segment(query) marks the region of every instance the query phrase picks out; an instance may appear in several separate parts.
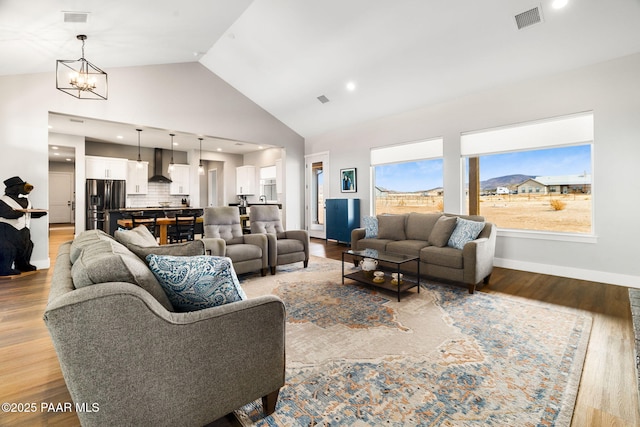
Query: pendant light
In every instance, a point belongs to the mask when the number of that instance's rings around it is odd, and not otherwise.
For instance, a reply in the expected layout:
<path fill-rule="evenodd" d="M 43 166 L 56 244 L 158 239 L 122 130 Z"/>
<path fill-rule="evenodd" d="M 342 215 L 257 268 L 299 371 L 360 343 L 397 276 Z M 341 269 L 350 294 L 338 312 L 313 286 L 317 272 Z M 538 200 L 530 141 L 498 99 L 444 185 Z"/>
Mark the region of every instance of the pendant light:
<path fill-rule="evenodd" d="M 141 158 L 140 147 L 140 132 L 142 132 L 142 129 L 136 129 L 136 130 L 138 133 L 138 148 L 137 167 L 138 169 L 142 169 L 143 166 Z"/>
<path fill-rule="evenodd" d="M 199 165 L 198 170 L 199 175 L 204 175 L 204 168 L 202 164 L 202 142 L 203 138 L 197 138 L 199 139 L 200 147 Z"/>
<path fill-rule="evenodd" d="M 171 138 L 171 158 L 168 169 L 168 173 L 172 173 L 174 169 L 174 158 L 173 153 L 174 155 L 173 145 L 174 147 L 173 139 L 175 135 L 176 134 L 170 134 Z"/>

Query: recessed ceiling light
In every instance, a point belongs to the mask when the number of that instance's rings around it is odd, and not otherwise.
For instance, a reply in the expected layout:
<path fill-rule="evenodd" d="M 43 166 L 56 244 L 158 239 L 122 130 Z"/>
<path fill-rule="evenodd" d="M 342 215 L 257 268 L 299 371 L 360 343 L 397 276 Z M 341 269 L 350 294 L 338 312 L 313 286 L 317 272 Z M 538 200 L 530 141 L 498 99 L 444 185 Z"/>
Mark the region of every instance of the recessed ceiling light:
<path fill-rule="evenodd" d="M 116 138 L 119 139 L 123 139 L 123 136 L 121 135 L 117 135 Z"/>
<path fill-rule="evenodd" d="M 66 161 L 71 161 L 71 159 L 70 158 L 66 158 Z"/>
<path fill-rule="evenodd" d="M 60 148 L 56 146 L 54 146 L 50 147 L 54 150 L 58 150 Z"/>
<path fill-rule="evenodd" d="M 346 84 L 346 89 L 349 91 L 354 91 L 356 89 L 356 85 L 355 82 L 351 81 Z"/>
<path fill-rule="evenodd" d="M 55 152 L 57 153 L 52 153 L 56 156 L 59 156 L 61 154 L 59 153 Z"/>
<path fill-rule="evenodd" d="M 217 148 L 217 151 L 220 151 L 218 152 L 222 151 L 222 148 Z"/>
<path fill-rule="evenodd" d="M 568 4 L 568 0 L 554 0 L 552 4 L 552 7 L 555 9 L 559 9 L 563 8 Z"/>
<path fill-rule="evenodd" d="M 178 146 L 180 144 L 177 142 L 173 142 L 174 147 L 175 146 Z"/>
<path fill-rule="evenodd" d="M 263 146 L 259 145 L 261 146 L 258 146 L 259 149 L 263 149 Z"/>

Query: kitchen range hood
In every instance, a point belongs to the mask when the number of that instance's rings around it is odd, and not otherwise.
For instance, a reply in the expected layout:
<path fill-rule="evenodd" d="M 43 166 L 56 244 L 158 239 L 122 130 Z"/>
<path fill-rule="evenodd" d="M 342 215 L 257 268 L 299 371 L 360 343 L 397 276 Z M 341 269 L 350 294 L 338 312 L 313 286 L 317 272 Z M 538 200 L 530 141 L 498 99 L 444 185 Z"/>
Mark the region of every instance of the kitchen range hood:
<path fill-rule="evenodd" d="M 162 165 L 162 160 L 163 156 L 162 153 L 162 149 L 158 148 L 154 148 L 154 175 L 150 178 L 149 178 L 148 182 L 157 183 L 171 183 L 172 181 L 171 179 L 162 175 L 163 170 Z"/>

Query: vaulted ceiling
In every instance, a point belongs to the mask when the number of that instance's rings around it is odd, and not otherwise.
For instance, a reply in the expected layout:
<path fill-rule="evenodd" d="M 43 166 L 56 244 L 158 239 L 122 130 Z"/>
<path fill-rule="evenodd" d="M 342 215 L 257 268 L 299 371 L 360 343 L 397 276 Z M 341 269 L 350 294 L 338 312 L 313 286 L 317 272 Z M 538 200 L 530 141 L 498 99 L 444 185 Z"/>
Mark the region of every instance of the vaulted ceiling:
<path fill-rule="evenodd" d="M 106 71 L 113 67 L 198 61 L 305 138 L 337 128 L 444 101 L 505 84 L 548 75 L 640 52 L 640 0 L 570 0 L 562 10 L 551 7 L 554 0 L 465 0 L 445 1 L 415 0 L 193 0 L 178 2 L 171 0 L 0 0 L 0 75 L 55 71 L 55 59 L 78 59 L 81 46 L 75 35 L 87 34 L 85 57 Z M 516 15 L 536 9 L 541 21 L 518 30 Z M 64 12 L 88 12 L 86 23 L 64 22 Z"/>

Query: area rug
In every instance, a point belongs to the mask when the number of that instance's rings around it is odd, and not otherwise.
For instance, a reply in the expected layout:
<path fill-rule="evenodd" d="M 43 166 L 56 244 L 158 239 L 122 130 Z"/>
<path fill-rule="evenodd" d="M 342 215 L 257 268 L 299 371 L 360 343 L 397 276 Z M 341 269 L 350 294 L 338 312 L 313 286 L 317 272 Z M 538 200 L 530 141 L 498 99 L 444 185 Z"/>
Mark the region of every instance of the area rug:
<path fill-rule="evenodd" d="M 314 257 L 307 269 L 294 265 L 279 269 L 276 276 L 240 278 L 248 297 L 274 293 L 284 301 L 287 312 L 286 339 L 286 384 L 281 390 L 275 413 L 265 418 L 260 399 L 236 411 L 236 417 L 245 426 L 569 426 L 571 421 L 591 326 L 591 318 L 583 313 L 556 306 L 480 292 L 470 295 L 466 289 L 422 281 L 419 294 L 416 288 L 404 294 L 399 303 L 394 293 L 359 285 L 349 280 L 341 285 L 341 262 Z"/>

